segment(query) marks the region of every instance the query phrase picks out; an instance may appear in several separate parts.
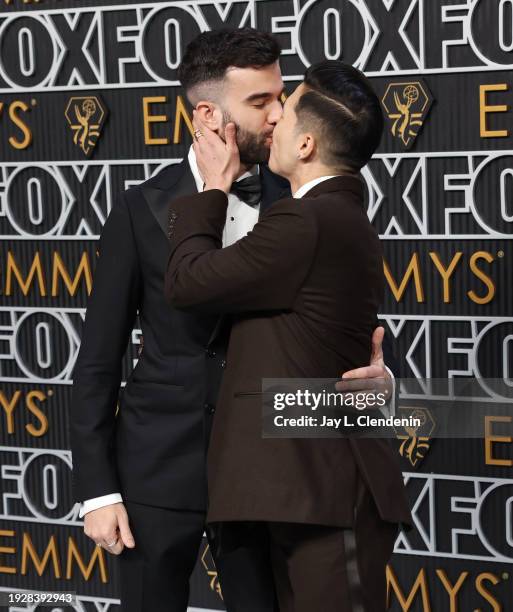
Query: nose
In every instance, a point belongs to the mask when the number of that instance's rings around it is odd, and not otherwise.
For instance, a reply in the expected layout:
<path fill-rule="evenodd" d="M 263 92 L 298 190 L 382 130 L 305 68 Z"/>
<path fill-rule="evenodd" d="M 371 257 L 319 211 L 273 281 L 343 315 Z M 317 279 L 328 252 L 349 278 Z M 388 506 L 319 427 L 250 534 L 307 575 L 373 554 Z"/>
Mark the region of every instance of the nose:
<path fill-rule="evenodd" d="M 275 100 L 271 106 L 269 110 L 268 119 L 267 117 L 268 123 L 275 125 L 280 119 L 282 115 L 283 111 L 282 105 L 279 100 Z"/>

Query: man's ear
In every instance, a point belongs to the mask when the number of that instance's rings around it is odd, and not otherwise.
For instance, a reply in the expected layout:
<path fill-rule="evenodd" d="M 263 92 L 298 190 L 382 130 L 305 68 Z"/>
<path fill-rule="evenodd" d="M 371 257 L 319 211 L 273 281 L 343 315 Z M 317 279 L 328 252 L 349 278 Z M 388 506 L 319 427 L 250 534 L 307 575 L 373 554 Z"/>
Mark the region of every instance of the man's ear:
<path fill-rule="evenodd" d="M 196 111 L 201 121 L 213 131 L 218 131 L 222 126 L 222 114 L 220 109 L 217 104 L 209 101 L 201 100 L 196 105 Z"/>
<path fill-rule="evenodd" d="M 314 153 L 316 149 L 316 143 L 314 135 L 311 133 L 303 133 L 300 138 L 299 147 L 298 158 L 304 161 L 308 161 Z"/>

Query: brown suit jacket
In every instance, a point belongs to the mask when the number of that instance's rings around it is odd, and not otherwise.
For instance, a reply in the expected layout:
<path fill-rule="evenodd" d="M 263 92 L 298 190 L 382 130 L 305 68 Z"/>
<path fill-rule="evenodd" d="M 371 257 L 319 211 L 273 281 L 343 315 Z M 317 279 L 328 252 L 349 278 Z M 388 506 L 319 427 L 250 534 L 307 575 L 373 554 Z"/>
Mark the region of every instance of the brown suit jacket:
<path fill-rule="evenodd" d="M 221 249 L 228 197 L 218 189 L 172 201 L 170 212 L 171 251 L 165 285 L 166 299 L 175 307 L 205 312 L 233 313 L 226 368 L 217 405 L 208 457 L 209 521 L 252 520 L 297 522 L 351 527 L 358 469 L 371 491 L 381 516 L 386 521 L 412 523 L 399 464 L 386 439 L 290 439 L 262 438 L 261 378 L 338 378 L 343 371 L 369 364 L 372 332 L 375 327 L 383 290 L 382 252 L 380 242 L 367 217 L 363 199 L 363 183 L 359 177 L 339 176 L 318 184 L 301 199 L 282 199 L 265 212 L 250 234 L 232 246 Z"/>

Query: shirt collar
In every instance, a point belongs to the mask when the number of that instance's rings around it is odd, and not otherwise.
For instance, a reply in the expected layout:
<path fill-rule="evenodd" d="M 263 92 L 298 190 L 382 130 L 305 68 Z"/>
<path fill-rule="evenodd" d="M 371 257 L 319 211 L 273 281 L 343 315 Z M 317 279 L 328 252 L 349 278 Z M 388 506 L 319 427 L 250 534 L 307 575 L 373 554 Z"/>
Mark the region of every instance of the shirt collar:
<path fill-rule="evenodd" d="M 188 160 L 191 170 L 193 176 L 195 181 L 198 192 L 203 191 L 203 187 L 204 183 L 199 170 L 193 147 L 191 146 L 188 153 Z M 248 171 L 235 180 L 236 182 L 255 174 L 259 174 L 259 165 L 257 164 Z"/>
<path fill-rule="evenodd" d="M 318 177 L 304 184 L 294 193 L 293 198 L 302 198 L 307 192 L 318 184 L 324 181 L 339 175 L 327 175 L 325 176 Z"/>

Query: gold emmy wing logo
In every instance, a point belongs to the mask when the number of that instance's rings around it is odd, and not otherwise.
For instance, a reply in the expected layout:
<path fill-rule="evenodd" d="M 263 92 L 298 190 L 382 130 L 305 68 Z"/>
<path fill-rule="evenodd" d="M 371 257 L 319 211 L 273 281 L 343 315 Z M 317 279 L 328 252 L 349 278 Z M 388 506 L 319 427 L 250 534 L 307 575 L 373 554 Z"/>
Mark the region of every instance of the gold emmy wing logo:
<path fill-rule="evenodd" d="M 214 564 L 212 557 L 210 553 L 209 545 L 207 544 L 200 559 L 202 565 L 206 571 L 209 578 L 210 589 L 216 593 L 223 600 L 222 594 L 221 587 L 217 571 Z"/>
<path fill-rule="evenodd" d="M 73 133 L 73 143 L 80 148 L 86 156 L 90 156 L 97 142 L 106 117 L 106 109 L 99 96 L 95 95 L 96 96 L 72 97 L 69 101 L 65 111 L 65 116 Z"/>
<path fill-rule="evenodd" d="M 424 458 L 430 447 L 430 440 L 435 428 L 435 422 L 431 413 L 427 408 L 415 407 L 416 408 L 403 407 L 399 407 L 400 417 L 412 417 L 420 421 L 420 425 L 405 426 L 400 430 L 396 429 L 396 435 L 399 440 L 403 440 L 399 449 L 399 454 L 406 459 L 414 466 Z"/>
<path fill-rule="evenodd" d="M 401 140 L 405 148 L 409 149 L 413 144 L 428 115 L 433 99 L 426 85 L 422 80 L 413 82 L 395 83 L 389 84 L 382 99 L 382 104 L 391 123 L 391 132 L 394 137 Z"/>

